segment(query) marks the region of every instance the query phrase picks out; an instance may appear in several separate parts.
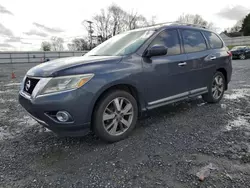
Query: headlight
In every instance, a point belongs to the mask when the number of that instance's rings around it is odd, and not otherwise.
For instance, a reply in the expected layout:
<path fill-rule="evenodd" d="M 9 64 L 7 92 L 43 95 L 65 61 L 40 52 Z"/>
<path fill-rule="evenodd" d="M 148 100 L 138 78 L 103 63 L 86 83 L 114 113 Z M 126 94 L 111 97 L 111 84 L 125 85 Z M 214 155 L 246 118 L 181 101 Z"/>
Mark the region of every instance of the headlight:
<path fill-rule="evenodd" d="M 45 86 L 41 91 L 39 94 L 41 95 L 50 93 L 54 93 L 64 91 L 80 88 L 81 87 L 89 81 L 94 75 L 95 74 L 85 74 L 83 75 L 76 75 L 70 76 L 56 77 L 51 79 Z"/>

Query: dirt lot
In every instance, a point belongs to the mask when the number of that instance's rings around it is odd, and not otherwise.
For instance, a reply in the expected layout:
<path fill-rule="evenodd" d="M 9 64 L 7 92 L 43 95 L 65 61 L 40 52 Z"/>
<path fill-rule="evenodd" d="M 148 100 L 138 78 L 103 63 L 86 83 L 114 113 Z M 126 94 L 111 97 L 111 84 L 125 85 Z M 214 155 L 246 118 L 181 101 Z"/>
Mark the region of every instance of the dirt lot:
<path fill-rule="evenodd" d="M 17 78 L 12 80 L 10 76 L 12 67 L 8 65 L 0 65 L 0 187 L 74 187 L 175 187 L 179 188 L 194 187 L 250 187 L 250 60 L 240 61 L 233 61 L 234 70 L 232 80 L 223 100 L 218 104 L 205 104 L 201 97 L 161 108 L 150 112 L 148 117 L 142 119 L 138 122 L 137 127 L 132 136 L 120 142 L 112 144 L 106 144 L 102 142 L 92 134 L 82 138 L 60 138 L 43 128 L 28 116 L 18 103 L 17 98 L 20 82 L 25 73 L 33 64 L 13 65 Z M 197 176 L 197 172 L 202 176 L 203 168 L 209 176 L 201 182 Z"/>

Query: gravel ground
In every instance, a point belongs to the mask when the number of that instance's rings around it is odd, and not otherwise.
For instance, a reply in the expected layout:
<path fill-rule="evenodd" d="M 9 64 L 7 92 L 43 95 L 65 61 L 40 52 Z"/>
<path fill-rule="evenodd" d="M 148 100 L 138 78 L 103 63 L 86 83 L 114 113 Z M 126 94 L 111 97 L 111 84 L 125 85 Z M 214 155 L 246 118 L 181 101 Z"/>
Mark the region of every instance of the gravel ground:
<path fill-rule="evenodd" d="M 140 119 L 134 132 L 128 139 L 112 144 L 106 144 L 102 142 L 92 134 L 79 138 L 60 138 L 43 128 L 28 116 L 18 103 L 17 96 L 20 82 L 26 71 L 35 64 L 5 65 L 0 65 L 0 187 L 68 187 L 144 187 L 175 187 L 179 188 L 194 187 L 249 187 L 250 183 L 250 81 L 250 60 L 240 61 L 233 61 L 234 70 L 232 80 L 223 100 L 218 104 L 205 104 L 201 97 L 167 106 L 151 111 L 147 117 Z M 11 69 L 15 71 L 17 78 L 11 79 Z"/>

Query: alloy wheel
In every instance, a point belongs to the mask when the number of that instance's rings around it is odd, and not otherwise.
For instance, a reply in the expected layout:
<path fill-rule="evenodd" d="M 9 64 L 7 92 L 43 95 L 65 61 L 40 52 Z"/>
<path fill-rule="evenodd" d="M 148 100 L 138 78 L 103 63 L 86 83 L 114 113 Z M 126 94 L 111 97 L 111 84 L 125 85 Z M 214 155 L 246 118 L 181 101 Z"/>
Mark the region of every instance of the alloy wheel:
<path fill-rule="evenodd" d="M 243 54 L 241 54 L 240 57 L 241 60 L 244 60 L 245 59 L 245 55 Z"/>
<path fill-rule="evenodd" d="M 215 100 L 216 98 L 216 100 L 220 98 L 224 91 L 224 87 L 223 78 L 222 79 L 221 75 L 217 75 L 214 79 L 212 87 L 212 93 Z"/>
<path fill-rule="evenodd" d="M 109 134 L 113 136 L 117 136 L 122 134 L 128 130 L 132 123 L 132 122 L 134 115 L 134 109 L 130 101 L 127 99 L 123 97 L 118 97 L 114 99 L 106 106 L 106 107 L 104 111 L 102 119 L 103 125 L 105 129 Z"/>

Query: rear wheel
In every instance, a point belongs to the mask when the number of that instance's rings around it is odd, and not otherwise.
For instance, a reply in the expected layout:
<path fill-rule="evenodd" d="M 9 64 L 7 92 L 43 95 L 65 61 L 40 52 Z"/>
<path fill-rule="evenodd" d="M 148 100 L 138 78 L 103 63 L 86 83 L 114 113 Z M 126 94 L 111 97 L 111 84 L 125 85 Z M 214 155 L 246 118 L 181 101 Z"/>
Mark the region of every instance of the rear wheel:
<path fill-rule="evenodd" d="M 238 57 L 242 60 L 245 60 L 246 58 L 245 54 L 242 54 Z"/>
<path fill-rule="evenodd" d="M 96 106 L 93 119 L 93 129 L 96 135 L 105 141 L 110 142 L 115 142 L 123 139 L 127 137 L 131 132 L 134 128 L 136 123 L 138 114 L 138 110 L 137 103 L 134 97 L 129 93 L 125 91 L 121 90 L 115 90 L 109 92 L 103 96 Z"/>
<path fill-rule="evenodd" d="M 209 86 L 208 89 L 208 93 L 202 95 L 203 100 L 204 100 L 209 103 L 216 103 L 220 101 L 223 96 L 225 89 L 225 79 L 224 75 L 220 72 L 216 72 L 213 77 L 212 81 Z"/>

